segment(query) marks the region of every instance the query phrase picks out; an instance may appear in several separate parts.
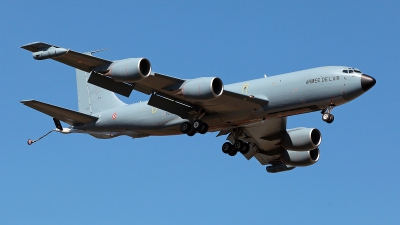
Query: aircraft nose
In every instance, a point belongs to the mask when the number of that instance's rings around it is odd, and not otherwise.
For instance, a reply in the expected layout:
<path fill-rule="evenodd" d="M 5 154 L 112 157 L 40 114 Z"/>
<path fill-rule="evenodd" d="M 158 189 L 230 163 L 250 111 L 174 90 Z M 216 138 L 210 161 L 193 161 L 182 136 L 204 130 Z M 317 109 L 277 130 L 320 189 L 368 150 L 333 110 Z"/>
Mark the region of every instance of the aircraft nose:
<path fill-rule="evenodd" d="M 376 80 L 372 77 L 368 75 L 364 74 L 362 74 L 361 79 L 361 86 L 364 91 L 367 91 L 371 88 L 376 84 Z"/>

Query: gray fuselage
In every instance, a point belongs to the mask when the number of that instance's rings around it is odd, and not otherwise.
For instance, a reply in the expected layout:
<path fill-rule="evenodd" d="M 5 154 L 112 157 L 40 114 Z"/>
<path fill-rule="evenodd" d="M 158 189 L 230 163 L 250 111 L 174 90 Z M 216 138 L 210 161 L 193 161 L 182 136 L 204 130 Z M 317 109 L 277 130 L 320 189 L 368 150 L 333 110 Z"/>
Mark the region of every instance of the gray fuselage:
<path fill-rule="evenodd" d="M 361 95 L 366 91 L 362 84 L 362 76 L 365 76 L 361 72 L 343 73 L 349 67 L 339 66 L 326 66 L 273 76 L 226 85 L 223 88 L 232 92 L 264 98 L 269 102 L 262 107 L 251 109 L 247 108 L 243 110 L 235 111 L 227 111 L 226 113 L 210 114 L 205 115 L 202 120 L 208 123 L 211 131 L 218 131 L 271 118 L 288 116 L 322 110 L 330 105 L 338 106 L 350 101 Z M 81 130 L 87 132 L 98 138 L 110 138 L 121 135 L 127 135 L 133 137 L 143 137 L 153 135 L 172 135 L 181 134 L 179 127 L 181 123 L 187 120 L 178 116 L 160 109 L 150 106 L 145 101 L 116 108 L 100 112 L 93 115 L 100 118 L 94 123 L 81 126 L 75 126 L 73 131 L 79 133 Z"/>

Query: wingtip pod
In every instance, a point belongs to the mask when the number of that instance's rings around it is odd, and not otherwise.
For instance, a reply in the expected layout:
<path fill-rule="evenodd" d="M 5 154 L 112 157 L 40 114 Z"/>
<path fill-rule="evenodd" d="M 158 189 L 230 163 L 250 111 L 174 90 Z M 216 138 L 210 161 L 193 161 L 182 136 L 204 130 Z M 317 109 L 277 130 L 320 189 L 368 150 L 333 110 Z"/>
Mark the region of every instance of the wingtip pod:
<path fill-rule="evenodd" d="M 58 57 L 63 55 L 68 52 L 68 49 L 62 48 L 51 47 L 48 49 L 43 51 L 39 51 L 32 53 L 34 59 L 38 60 L 42 60 L 52 58 Z"/>

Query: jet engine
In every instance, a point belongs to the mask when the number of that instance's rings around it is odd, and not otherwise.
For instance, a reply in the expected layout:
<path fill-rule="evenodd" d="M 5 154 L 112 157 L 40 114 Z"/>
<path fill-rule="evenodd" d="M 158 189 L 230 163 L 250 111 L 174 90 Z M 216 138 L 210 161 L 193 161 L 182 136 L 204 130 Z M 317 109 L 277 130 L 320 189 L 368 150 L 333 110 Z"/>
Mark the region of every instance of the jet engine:
<path fill-rule="evenodd" d="M 281 159 L 283 163 L 284 163 L 288 166 L 309 166 L 315 163 L 319 160 L 319 149 L 317 148 L 310 151 L 292 151 L 288 150 L 283 153 L 282 152 Z"/>
<path fill-rule="evenodd" d="M 183 85 L 179 88 L 181 89 L 181 93 L 184 97 L 185 99 L 199 101 L 207 101 L 212 100 L 220 96 L 223 92 L 223 84 L 220 78 L 214 77 L 202 77 L 195 79 L 189 80 L 182 84 Z"/>
<path fill-rule="evenodd" d="M 111 77 L 114 81 L 119 82 L 126 82 L 131 83 L 136 82 L 145 78 L 150 75 L 151 71 L 151 65 L 149 60 L 145 58 L 127 58 L 129 59 L 119 60 L 114 62 L 108 67 L 108 71 L 105 75 Z"/>
<path fill-rule="evenodd" d="M 293 151 L 309 151 L 317 148 L 320 144 L 322 140 L 321 134 L 319 130 L 314 128 L 295 128 L 297 129 L 287 130 L 282 139 L 282 146 Z"/>

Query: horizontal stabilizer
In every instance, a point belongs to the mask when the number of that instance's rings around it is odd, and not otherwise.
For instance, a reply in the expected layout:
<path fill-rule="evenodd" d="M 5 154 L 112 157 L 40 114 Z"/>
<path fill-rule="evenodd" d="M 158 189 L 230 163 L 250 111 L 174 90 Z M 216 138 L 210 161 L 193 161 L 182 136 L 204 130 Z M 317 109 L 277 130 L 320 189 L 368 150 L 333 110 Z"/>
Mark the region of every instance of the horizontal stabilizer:
<path fill-rule="evenodd" d="M 21 103 L 29 107 L 39 111 L 52 117 L 71 125 L 77 125 L 86 124 L 97 121 L 98 119 L 99 118 L 93 116 L 74 111 L 45 103 L 39 101 L 33 100 L 24 100 L 26 101 L 21 101 Z"/>

